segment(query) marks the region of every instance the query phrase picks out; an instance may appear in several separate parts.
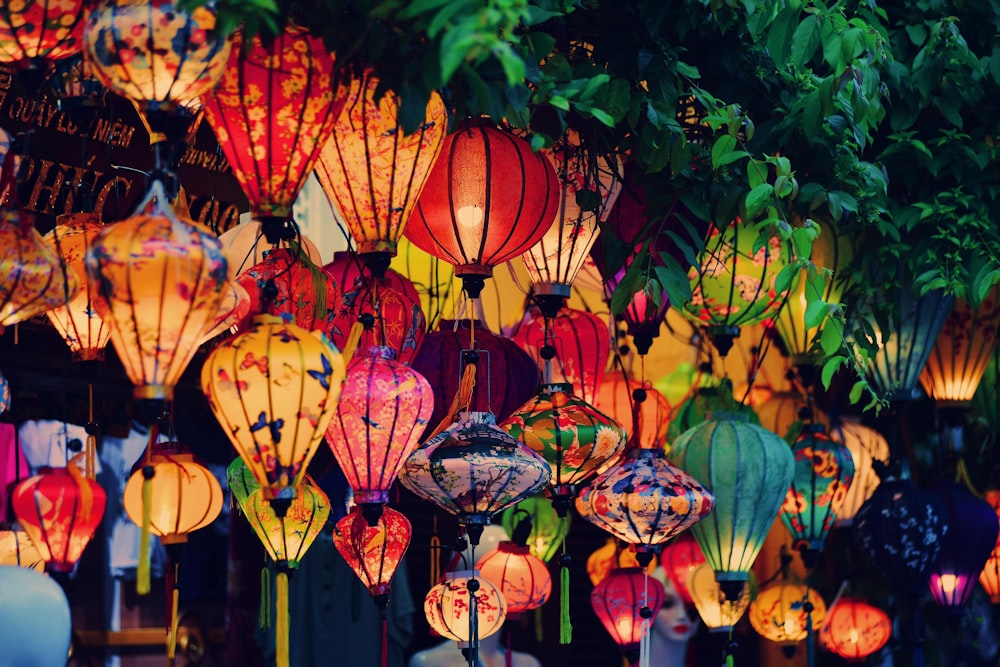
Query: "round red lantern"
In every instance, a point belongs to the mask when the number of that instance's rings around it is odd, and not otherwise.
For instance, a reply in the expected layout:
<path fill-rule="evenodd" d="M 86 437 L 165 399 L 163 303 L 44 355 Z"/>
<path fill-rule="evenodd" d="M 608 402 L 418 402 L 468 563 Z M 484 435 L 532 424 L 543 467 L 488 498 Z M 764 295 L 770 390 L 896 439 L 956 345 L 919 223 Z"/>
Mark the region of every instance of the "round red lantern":
<path fill-rule="evenodd" d="M 888 615 L 883 611 L 858 598 L 841 598 L 827 613 L 826 620 L 818 634 L 821 647 L 847 660 L 862 661 L 886 645 L 892 634 L 892 624 Z"/>
<path fill-rule="evenodd" d="M 552 586 L 551 577 L 544 562 L 531 554 L 529 546 L 511 541 L 501 541 L 496 548 L 480 558 L 476 564 L 476 569 L 480 571 L 481 575 L 499 587 L 507 603 L 507 615 L 520 613 L 538 608 L 548 600 Z"/>
<path fill-rule="evenodd" d="M 638 661 L 643 636 L 649 632 L 654 618 L 663 604 L 665 589 L 659 580 L 644 573 L 643 568 L 626 568 L 614 570 L 594 588 L 591 594 L 591 606 L 630 664 Z"/>
<path fill-rule="evenodd" d="M 12 63 L 41 58 L 54 61 L 74 55 L 81 50 L 84 27 L 84 0 L 26 0 L 22 2 L 0 2 L 0 62 Z"/>

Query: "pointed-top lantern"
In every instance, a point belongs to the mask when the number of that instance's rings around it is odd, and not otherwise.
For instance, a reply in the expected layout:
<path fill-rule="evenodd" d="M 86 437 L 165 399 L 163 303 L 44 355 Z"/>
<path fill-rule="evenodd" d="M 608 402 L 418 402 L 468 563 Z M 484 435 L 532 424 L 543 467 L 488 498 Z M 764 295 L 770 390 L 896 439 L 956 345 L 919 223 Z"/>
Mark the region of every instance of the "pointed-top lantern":
<path fill-rule="evenodd" d="M 396 252 L 396 245 L 410 217 L 444 141 L 447 130 L 447 113 L 442 97 L 433 91 L 426 105 L 424 120 L 415 131 L 406 135 L 398 117 L 401 101 L 398 94 L 390 90 L 380 90 L 380 81 L 370 68 L 352 78 L 346 103 L 337 117 L 328 140 L 323 145 L 316 168 L 316 175 L 333 208 L 344 222 L 357 245 L 357 251 L 376 278 L 381 278 Z"/>
<path fill-rule="evenodd" d="M 859 598 L 845 597 L 840 599 L 827 613 L 825 621 L 818 634 L 820 645 L 825 649 L 849 661 L 862 661 L 882 648 L 887 644 L 892 634 L 892 619 L 883 611 Z"/>
<path fill-rule="evenodd" d="M 814 589 L 805 585 L 782 579 L 761 589 L 749 608 L 748 618 L 754 630 L 764 638 L 783 645 L 790 645 L 806 639 L 809 633 L 818 629 L 826 616 L 826 605 L 821 595 Z M 806 604 L 811 605 L 811 609 L 807 608 Z"/>
<path fill-rule="evenodd" d="M 527 544 L 532 555 L 547 563 L 550 561 L 564 541 L 569 529 L 569 517 L 564 521 L 559 518 L 550 500 L 540 494 L 521 501 L 515 506 L 504 511 L 502 515 L 502 525 L 508 535 L 513 534 L 515 525 L 521 517 L 527 516 L 531 523 L 531 531 L 528 537 Z"/>
<path fill-rule="evenodd" d="M 594 588 L 591 594 L 591 605 L 604 627 L 618 646 L 627 661 L 633 665 L 638 663 L 643 639 L 651 630 L 653 620 L 663 604 L 665 589 L 659 580 L 644 573 L 642 568 L 615 569 Z"/>
<path fill-rule="evenodd" d="M 366 587 L 370 595 L 380 609 L 384 610 L 389 602 L 390 583 L 409 545 L 412 533 L 412 527 L 408 519 L 400 512 L 386 507 L 373 527 L 363 515 L 358 507 L 338 521 L 333 533 L 334 546 Z"/>
<path fill-rule="evenodd" d="M 1000 538 L 999 536 L 979 577 L 980 583 L 989 597 L 992 604 L 1000 604 Z M 994 490 L 985 491 L 984 498 L 991 506 L 996 514 L 1000 526 L 1000 491 Z"/>

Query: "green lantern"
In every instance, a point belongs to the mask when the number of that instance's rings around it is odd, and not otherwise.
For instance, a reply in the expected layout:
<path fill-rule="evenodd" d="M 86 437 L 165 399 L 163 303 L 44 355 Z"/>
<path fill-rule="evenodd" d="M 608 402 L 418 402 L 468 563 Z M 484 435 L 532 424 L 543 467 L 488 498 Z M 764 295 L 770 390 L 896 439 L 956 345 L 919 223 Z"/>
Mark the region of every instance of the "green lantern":
<path fill-rule="evenodd" d="M 670 460 L 697 479 L 715 495 L 715 511 L 690 528 L 728 599 L 736 600 L 784 499 L 793 479 L 795 463 L 791 450 L 779 436 L 747 421 L 746 417 L 735 413 L 717 412 L 711 419 L 681 435 L 674 443 Z"/>
<path fill-rule="evenodd" d="M 524 500 L 503 512 L 501 522 L 508 535 L 513 535 L 515 527 L 522 516 L 527 515 L 531 522 L 531 531 L 528 538 L 528 544 L 531 554 L 544 562 L 549 562 L 566 538 L 571 523 L 569 514 L 563 521 L 558 516 L 550 500 L 539 495 Z"/>
<path fill-rule="evenodd" d="M 720 411 L 735 412 L 745 415 L 749 422 L 756 425 L 760 425 L 760 421 L 757 415 L 749 405 L 743 405 L 734 398 L 731 380 L 723 379 L 715 386 L 700 387 L 695 390 L 694 394 L 678 405 L 671 416 L 667 432 L 667 442 L 671 443 L 676 441 L 678 437 L 686 431 L 706 421 L 714 413 Z"/>

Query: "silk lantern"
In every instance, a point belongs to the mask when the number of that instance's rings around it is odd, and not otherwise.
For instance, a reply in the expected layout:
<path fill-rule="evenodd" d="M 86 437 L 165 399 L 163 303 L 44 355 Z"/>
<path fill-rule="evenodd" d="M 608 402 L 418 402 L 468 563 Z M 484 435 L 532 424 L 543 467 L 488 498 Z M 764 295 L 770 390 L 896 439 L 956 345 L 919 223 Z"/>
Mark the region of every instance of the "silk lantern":
<path fill-rule="evenodd" d="M 319 154 L 346 99 L 347 89 L 334 78 L 335 60 L 319 38 L 312 36 L 303 28 L 288 23 L 279 36 L 265 44 L 258 34 L 247 44 L 241 35 L 234 35 L 232 51 L 218 87 L 202 98 L 206 119 L 214 131 L 234 174 L 249 199 L 253 216 L 262 223 L 262 230 L 269 243 L 276 244 L 293 233 L 286 224 L 291 218 L 293 205 L 306 180 L 312 171 Z"/>
<path fill-rule="evenodd" d="M 624 450 L 628 435 L 618 424 L 595 408 L 572 394 L 572 386 L 564 383 L 539 385 L 534 396 L 501 425 L 505 432 L 538 454 L 552 467 L 552 477 L 549 495 L 559 516 L 565 516 L 579 485 L 596 475 L 599 467 L 616 459 Z"/>
<path fill-rule="evenodd" d="M 507 604 L 507 612 L 508 616 L 525 612 L 538 608 L 548 600 L 552 589 L 551 577 L 544 562 L 531 554 L 527 544 L 520 544 L 516 536 L 513 541 L 501 541 L 495 549 L 481 556 L 477 562 L 475 569 L 479 571 L 482 577 L 492 582 L 499 587 Z"/>
<path fill-rule="evenodd" d="M 984 566 L 979 578 L 980 583 L 988 595 L 992 604 L 1000 604 L 1000 538 L 998 538 Z M 985 500 L 990 504 L 996 514 L 1000 526 L 1000 491 L 994 490 L 987 490 L 984 495 Z"/>
<path fill-rule="evenodd" d="M 19 521 L 31 538 L 33 543 L 52 571 L 70 573 L 103 519 L 107 495 L 97 482 L 84 476 L 74 461 L 66 468 L 42 469 L 41 473 L 19 483 L 11 494 L 11 504 Z"/>
<path fill-rule="evenodd" d="M 807 395 L 799 391 L 774 391 L 768 399 L 754 409 L 760 421 L 760 425 L 791 442 L 801 433 L 804 422 L 817 423 L 823 425 L 828 425 L 828 418 L 814 405 Z M 797 427 L 793 433 L 792 429 L 793 425 Z"/>
<path fill-rule="evenodd" d="M 677 593 L 685 605 L 690 606 L 693 602 L 689 579 L 694 571 L 706 562 L 699 546 L 690 531 L 685 531 L 664 544 L 661 549 L 660 562 L 663 569 Z"/>
<path fill-rule="evenodd" d="M 662 605 L 665 592 L 663 584 L 657 579 L 649 576 L 640 568 L 625 568 L 614 570 L 591 591 L 591 605 L 603 625 L 630 664 L 635 664 L 640 658 L 640 645 L 651 630 L 653 620 Z"/>
<path fill-rule="evenodd" d="M 803 584 L 794 583 L 783 579 L 761 588 L 754 600 L 750 603 L 748 617 L 753 629 L 764 638 L 783 645 L 790 645 L 806 639 L 808 634 L 818 629 L 826 616 L 826 605 L 821 595 L 815 590 Z M 813 606 L 811 610 L 807 609 L 806 604 Z"/>
<path fill-rule="evenodd" d="M 692 527 L 693 534 L 728 599 L 738 599 L 741 584 L 747 580 L 749 572 L 777 515 L 794 475 L 794 458 L 787 444 L 778 436 L 734 413 L 718 412 L 709 420 L 681 435 L 674 443 L 669 456 L 673 463 L 700 481 L 715 497 L 714 511 L 705 519 Z"/>
<path fill-rule="evenodd" d="M 344 363 L 338 351 L 322 334 L 308 331 L 272 316 L 260 315 L 253 319 L 250 330 L 224 341 L 209 354 L 202 367 L 201 385 L 213 412 L 259 485 L 266 499 L 276 501 L 277 513 L 292 499 L 332 417 L 344 374 Z"/>
<path fill-rule="evenodd" d="M 453 265 L 469 298 L 478 298 L 486 278 L 492 275 L 493 267 L 518 257 L 539 241 L 551 225 L 558 207 L 559 189 L 555 172 L 546 158 L 533 152 L 527 141 L 496 127 L 487 119 L 467 121 L 458 131 L 448 135 L 417 202 L 416 209 L 403 234 L 420 249 Z"/>
<path fill-rule="evenodd" d="M 588 557 L 586 563 L 586 569 L 588 577 L 594 586 L 599 585 L 614 569 L 635 568 L 643 569 L 652 576 L 656 568 L 656 563 L 652 560 L 644 569 L 636 557 L 636 553 L 629 549 L 617 537 L 608 537 L 603 545 L 594 550 Z"/>
<path fill-rule="evenodd" d="M 225 293 L 227 264 L 218 241 L 208 228 L 176 214 L 168 205 L 163 185 L 157 180 L 135 215 L 106 228 L 92 240 L 85 257 L 88 281 L 97 286 L 92 297 L 93 307 L 110 328 L 112 342 L 129 378 L 135 386 L 134 396 L 139 399 L 172 399 L 174 387 L 197 350 L 201 334 L 216 313 Z"/>
<path fill-rule="evenodd" d="M 808 427 L 796 440 L 792 447 L 795 463 L 794 477 L 781 508 L 780 517 L 792 536 L 793 546 L 798 549 L 804 565 L 810 569 L 815 567 L 818 557 L 853 479 L 854 466 L 850 451 L 842 444 L 831 439 L 822 426 L 814 424 Z"/>
<path fill-rule="evenodd" d="M 686 587 L 702 621 L 710 632 L 729 632 L 743 616 L 751 603 L 752 578 L 743 584 L 739 596 L 734 600 L 728 599 L 723 593 L 710 565 L 703 563 L 691 571 Z"/>
<path fill-rule="evenodd" d="M 44 571 L 46 562 L 40 551 L 34 545 L 29 535 L 18 523 L 0 525 L 0 566 L 13 566 L 33 569 L 40 572 Z"/>
<path fill-rule="evenodd" d="M 461 570 L 446 573 L 443 581 L 430 589 L 424 598 L 424 612 L 430 627 L 441 636 L 456 642 L 476 644 L 482 639 L 497 633 L 502 627 L 507 615 L 506 603 L 498 585 L 482 577 L 477 570 Z M 470 588 L 475 588 L 475 603 L 470 594 Z M 475 664 L 474 656 L 469 659 Z M 470 615 L 474 615 L 474 620 L 470 620 Z"/>
<path fill-rule="evenodd" d="M 564 542 L 570 526 L 570 519 L 568 515 L 565 521 L 560 519 L 550 500 L 540 495 L 536 495 L 523 500 L 513 507 L 504 510 L 501 519 L 502 525 L 508 535 L 512 534 L 519 516 L 523 515 L 530 518 L 531 528 L 527 543 L 532 554 L 544 562 L 548 563 Z"/>
<path fill-rule="evenodd" d="M 686 399 L 674 407 L 671 413 L 667 430 L 667 443 L 674 443 L 681 434 L 707 421 L 711 415 L 721 411 L 734 412 L 743 415 L 749 423 L 760 426 L 760 420 L 753 408 L 737 401 L 733 395 L 732 383 L 725 378 L 716 386 L 699 387 Z"/>
<path fill-rule="evenodd" d="M 596 407 L 610 416 L 628 433 L 629 442 L 643 448 L 652 449 L 663 449 L 667 443 L 667 432 L 669 424 L 670 407 L 665 398 L 661 393 L 645 383 L 625 377 L 618 372 L 604 380 L 598 393 Z M 636 396 L 641 396 L 643 400 L 638 400 Z"/>
<path fill-rule="evenodd" d="M 835 526 L 846 526 L 851 524 L 861 505 L 869 499 L 881 481 L 876 468 L 876 460 L 881 466 L 889 461 L 890 455 L 889 446 L 884 437 L 875 430 L 862 424 L 854 419 L 843 417 L 833 423 L 830 435 L 832 439 L 844 444 L 850 452 L 854 463 L 855 473 L 836 518 Z"/>
<path fill-rule="evenodd" d="M 398 117 L 402 99 L 392 90 L 380 90 L 381 82 L 371 69 L 365 69 L 351 79 L 347 100 L 319 154 L 316 175 L 333 208 L 344 222 L 357 245 L 357 251 L 376 279 L 382 277 L 396 251 L 396 245 L 411 215 L 434 163 L 443 145 L 448 126 L 446 107 L 440 95 L 433 91 L 426 104 L 423 121 L 415 131 L 405 134 Z"/>
<path fill-rule="evenodd" d="M 638 354 L 644 356 L 648 353 L 654 338 L 658 337 L 671 304 L 667 292 L 659 282 L 651 278 L 650 275 L 653 259 L 646 257 L 648 263 L 621 315 L 621 319 L 626 323 L 626 331 L 632 338 Z M 606 289 L 610 299 L 624 279 L 632 260 L 631 256 L 623 268 L 608 281 Z"/>
<path fill-rule="evenodd" d="M 103 228 L 97 215 L 90 213 L 57 215 L 57 223 L 53 230 L 42 237 L 59 258 L 64 266 L 82 281 L 81 291 L 62 305 L 46 312 L 50 321 L 68 345 L 75 361 L 102 361 L 110 336 L 110 329 L 98 315 L 91 305 L 98 287 L 92 282 L 87 280 L 84 260 L 87 249 Z"/>
<path fill-rule="evenodd" d="M 370 526 L 374 527 L 384 506 L 388 501 L 390 489 L 404 463 L 416 447 L 433 409 L 433 392 L 427 380 L 414 370 L 397 361 L 395 351 L 387 347 L 372 347 L 361 357 L 355 357 L 347 366 L 341 394 L 326 432 L 326 439 L 354 494 L 354 502 L 359 505 Z"/>
<path fill-rule="evenodd" d="M 199 338 L 199 347 L 217 336 L 229 332 L 248 316 L 251 308 L 251 299 L 247 291 L 238 283 L 229 281 L 224 291 L 222 300 L 212 320 L 207 323 Z"/>
<path fill-rule="evenodd" d="M 401 513 L 386 506 L 374 526 L 364 517 L 359 506 L 337 521 L 333 534 L 334 546 L 365 586 L 376 605 L 384 613 L 389 601 L 391 579 L 397 570 L 410 543 L 412 528 L 409 520 Z"/>
<path fill-rule="evenodd" d="M 222 233 L 219 237 L 229 262 L 229 279 L 233 280 L 263 261 L 266 255 L 276 248 L 264 238 L 261 223 L 253 219 L 249 219 L 234 226 Z M 280 239 L 277 245 L 282 248 L 288 248 L 293 256 L 297 257 L 303 252 L 313 265 L 318 266 L 322 264 L 321 254 L 313 242 L 300 232 L 292 239 Z"/>
<path fill-rule="evenodd" d="M 4 3 L 0 8 L 0 63 L 21 63 L 38 59 L 54 61 L 72 56 L 80 51 L 84 27 L 84 0 L 71 0 L 67 2 L 59 0 L 27 0 L 22 3 Z"/>
<path fill-rule="evenodd" d="M 820 645 L 825 649 L 849 661 L 863 661 L 869 656 L 883 648 L 892 636 L 892 621 L 885 612 L 861 599 L 845 597 L 840 599 L 828 612 L 824 623 L 818 634 Z"/>

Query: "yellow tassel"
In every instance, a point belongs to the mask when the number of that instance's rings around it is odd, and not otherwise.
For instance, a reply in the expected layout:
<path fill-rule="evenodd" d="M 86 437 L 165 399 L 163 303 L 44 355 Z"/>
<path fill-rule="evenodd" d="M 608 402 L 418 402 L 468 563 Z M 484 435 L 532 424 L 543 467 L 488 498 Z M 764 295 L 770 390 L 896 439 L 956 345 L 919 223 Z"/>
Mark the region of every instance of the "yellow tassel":
<path fill-rule="evenodd" d="M 455 415 L 464 410 L 467 411 L 472 399 L 472 394 L 475 388 L 477 367 L 475 363 L 469 363 L 465 366 L 458 390 L 444 417 L 428 438 L 436 436 L 452 424 Z"/>
<path fill-rule="evenodd" d="M 140 595 L 145 595 L 149 593 L 151 588 L 150 557 L 150 537 L 152 502 L 152 476 L 145 478 L 145 471 L 142 486 L 142 526 L 139 550 L 139 559 L 137 569 L 136 593 Z"/>
<path fill-rule="evenodd" d="M 352 324 L 348 338 L 342 351 L 342 356 L 345 361 L 350 361 L 354 354 L 357 348 L 364 330 L 364 327 L 359 320 Z"/>
<path fill-rule="evenodd" d="M 280 568 L 277 574 L 277 614 L 275 622 L 276 632 L 276 667 L 289 667 L 289 613 L 288 590 L 288 573 Z"/>
<path fill-rule="evenodd" d="M 179 590 L 176 583 L 172 590 L 172 620 L 167 639 L 167 658 L 173 663 L 176 652 L 177 635 L 179 625 L 178 612 Z"/>

